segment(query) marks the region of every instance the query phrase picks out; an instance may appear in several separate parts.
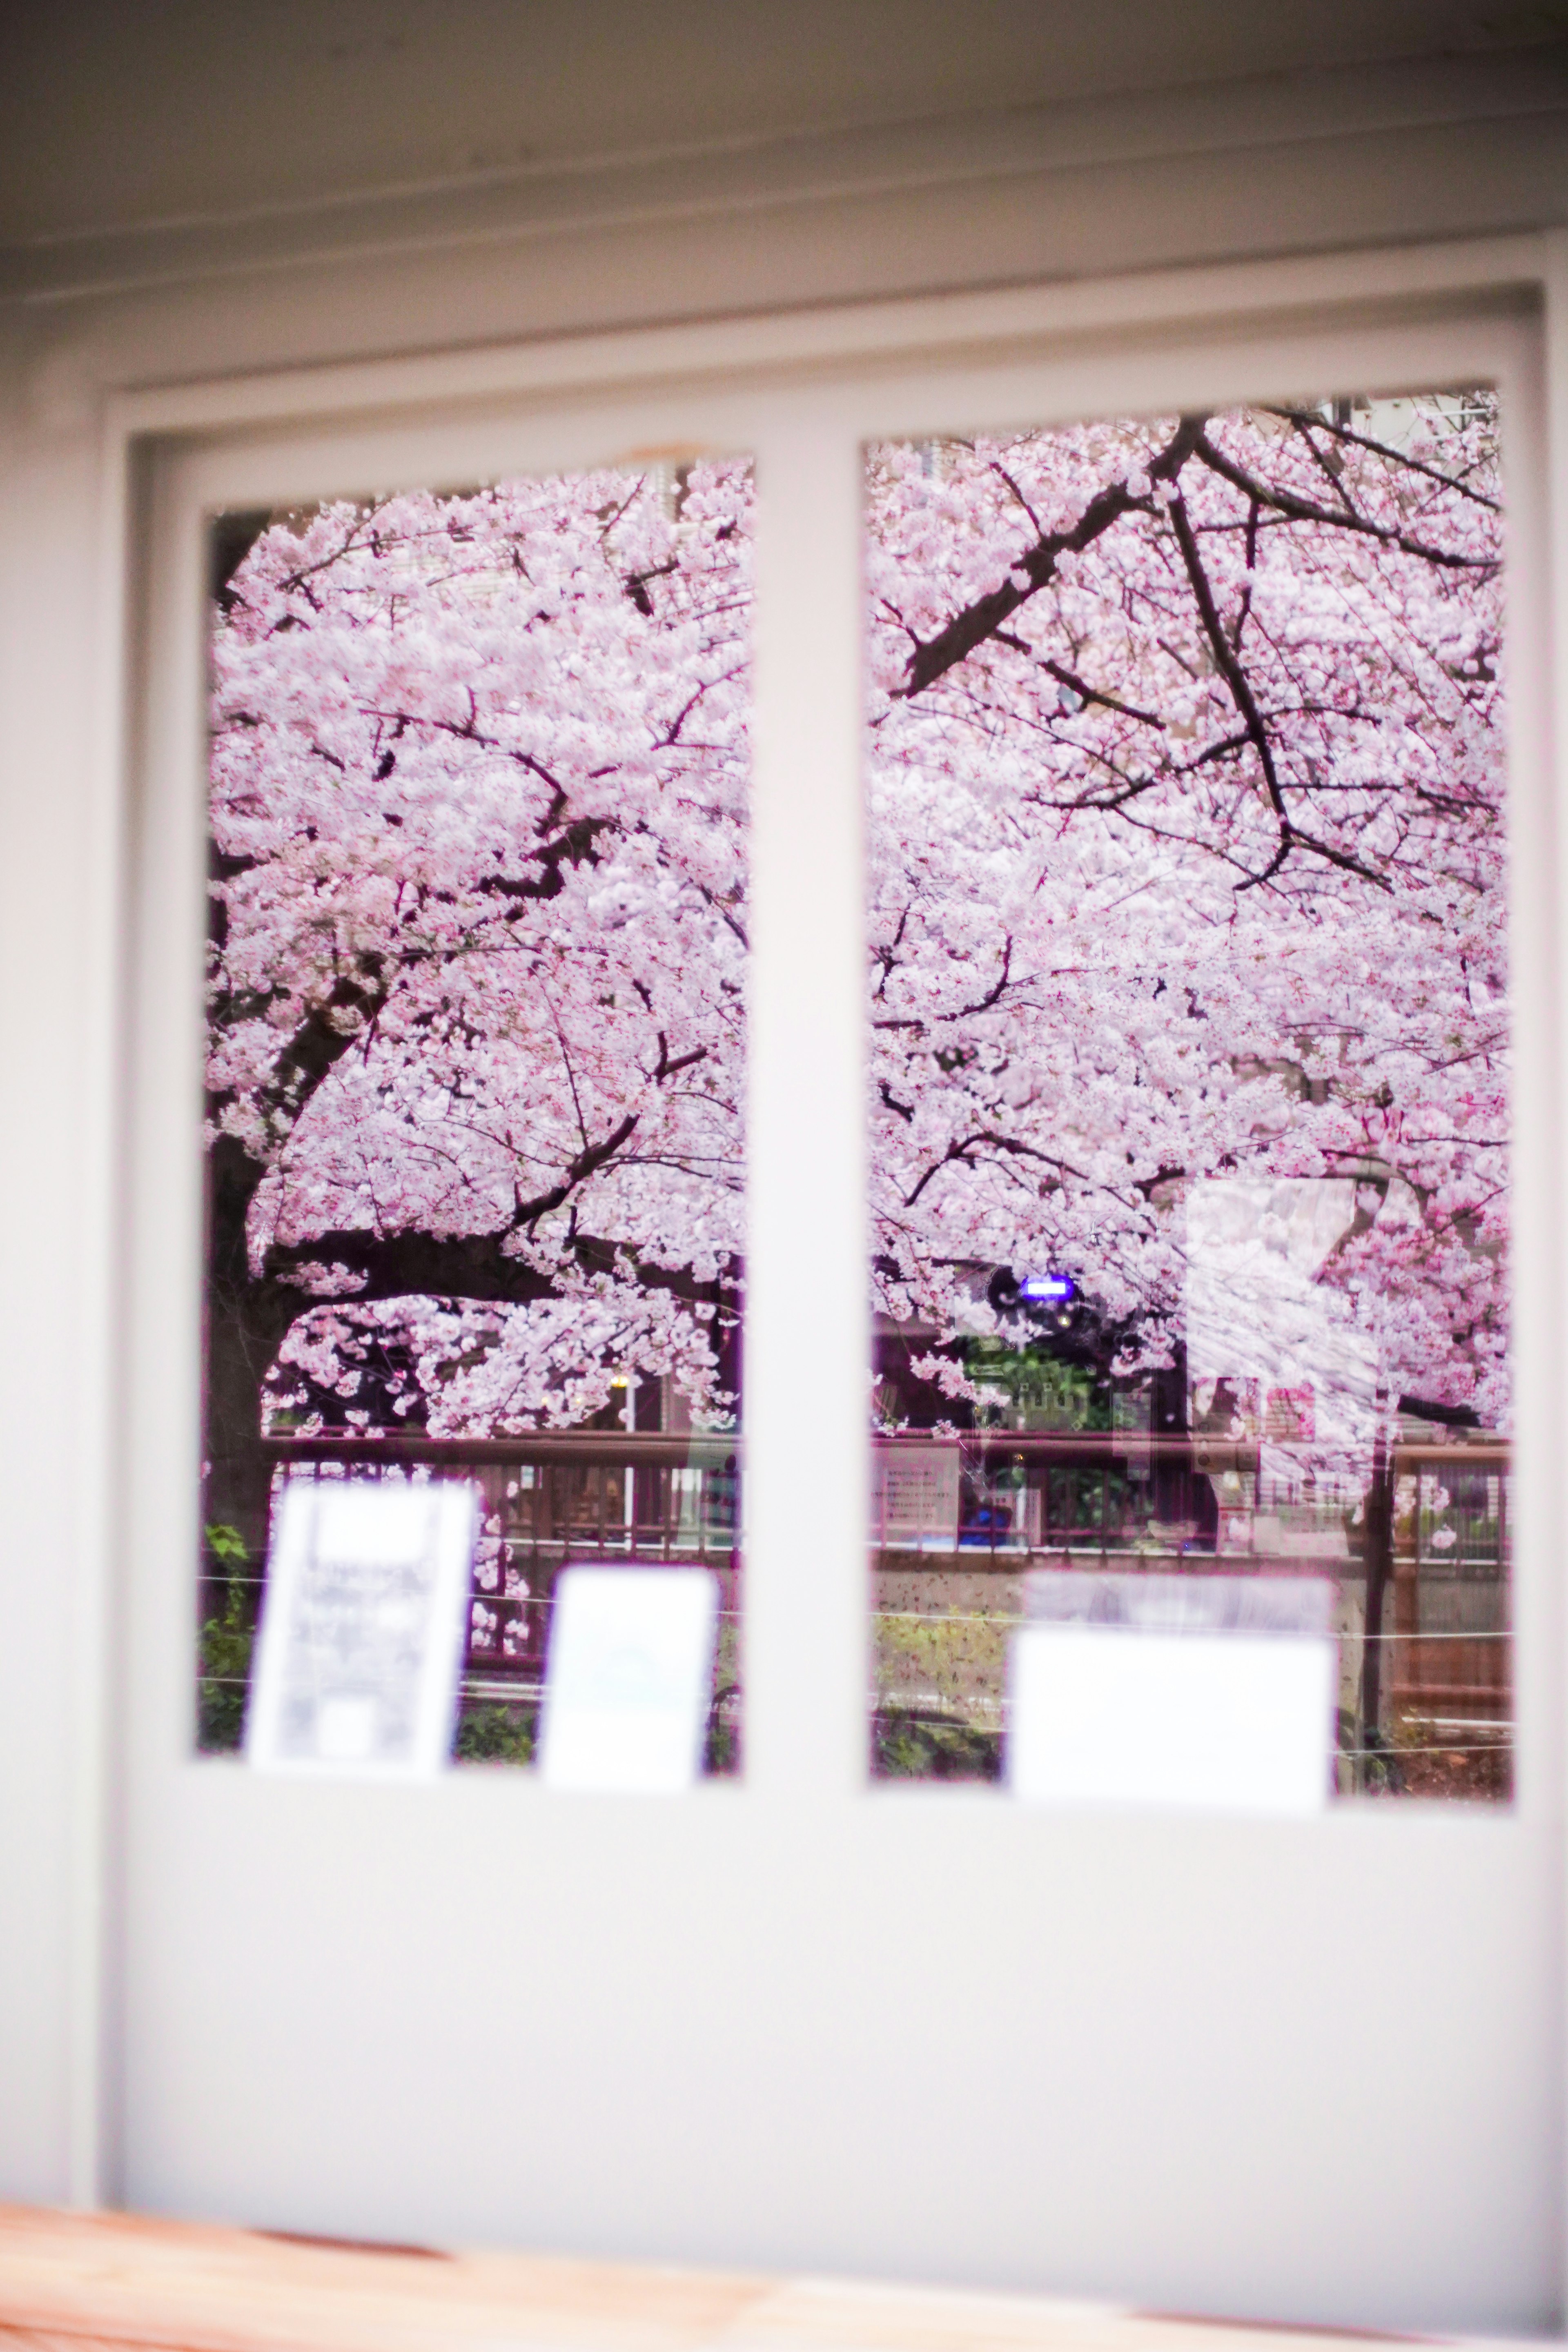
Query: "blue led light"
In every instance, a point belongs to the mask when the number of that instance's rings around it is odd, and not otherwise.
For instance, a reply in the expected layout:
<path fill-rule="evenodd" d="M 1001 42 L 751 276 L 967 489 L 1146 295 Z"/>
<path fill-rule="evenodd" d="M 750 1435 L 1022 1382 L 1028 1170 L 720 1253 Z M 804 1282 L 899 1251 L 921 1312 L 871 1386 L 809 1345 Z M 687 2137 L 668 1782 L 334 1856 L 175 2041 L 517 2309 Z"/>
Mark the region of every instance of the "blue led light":
<path fill-rule="evenodd" d="M 1069 1276 L 1057 1273 L 1026 1275 L 1019 1283 L 1019 1294 L 1024 1298 L 1033 1300 L 1067 1301 L 1075 1295 L 1075 1285 Z"/>

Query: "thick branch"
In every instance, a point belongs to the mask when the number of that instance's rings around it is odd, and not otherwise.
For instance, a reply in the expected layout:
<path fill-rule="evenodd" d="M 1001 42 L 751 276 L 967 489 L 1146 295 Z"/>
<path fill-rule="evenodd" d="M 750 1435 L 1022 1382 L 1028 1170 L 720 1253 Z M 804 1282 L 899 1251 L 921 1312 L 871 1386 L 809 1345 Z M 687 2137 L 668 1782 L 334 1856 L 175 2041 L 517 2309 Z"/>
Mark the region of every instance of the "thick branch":
<path fill-rule="evenodd" d="M 708 1058 L 708 1048 L 704 1046 L 692 1047 L 674 1056 L 669 1056 L 667 1034 L 663 1030 L 658 1031 L 659 1058 L 652 1076 L 652 1083 L 660 1084 L 683 1069 L 696 1066 Z"/>
<path fill-rule="evenodd" d="M 1131 509 L 1146 506 L 1147 499 L 1134 496 L 1122 482 L 1108 486 L 1092 499 L 1071 528 L 1044 534 L 1013 562 L 1012 572 L 1024 574 L 1026 586 L 1010 575 L 999 587 L 956 614 L 933 639 L 917 641 L 897 698 L 909 699 L 931 686 L 985 641 L 994 637 L 1019 606 L 1054 578 L 1058 558 L 1065 552 L 1080 553 Z M 1173 481 L 1203 437 L 1206 417 L 1184 417 L 1167 446 L 1144 468 L 1151 482 Z"/>
<path fill-rule="evenodd" d="M 1289 834 L 1290 819 L 1278 776 L 1271 740 L 1244 668 L 1224 628 L 1184 502 L 1179 497 L 1170 509 L 1173 523 L 1211 651 L 1258 754 L 1270 802 L 1283 831 Z"/>
<path fill-rule="evenodd" d="M 1387 891 L 1393 888 L 1390 881 L 1351 854 L 1302 831 L 1295 823 L 1285 802 L 1268 729 L 1240 660 L 1222 624 L 1184 502 L 1178 497 L 1172 504 L 1172 520 L 1215 661 L 1226 683 L 1247 735 L 1257 751 L 1269 800 L 1279 824 L 1279 844 L 1266 867 L 1238 886 L 1243 889 L 1267 883 L 1283 866 L 1293 846 L 1300 846 Z"/>
<path fill-rule="evenodd" d="M 638 1113 L 629 1111 L 615 1129 L 596 1144 L 586 1144 L 568 1163 L 560 1182 L 530 1200 L 517 1202 L 513 1222 L 514 1230 L 531 1226 L 538 1219 L 563 1204 L 574 1190 L 613 1158 L 638 1125 Z"/>
<path fill-rule="evenodd" d="M 613 824 L 608 817 L 582 817 L 574 820 L 532 855 L 529 862 L 538 866 L 538 872 L 521 877 L 496 875 L 483 877 L 476 886 L 480 892 L 520 902 L 554 898 L 563 887 L 563 866 L 595 862 L 597 836 Z"/>
<path fill-rule="evenodd" d="M 384 1235 L 356 1229 L 326 1232 L 307 1243 L 273 1246 L 262 1279 L 251 1286 L 255 1297 L 275 1302 L 275 1349 L 289 1327 L 311 1307 L 305 1278 L 311 1268 L 338 1265 L 358 1278 L 358 1287 L 337 1299 L 319 1303 L 351 1307 L 409 1296 L 500 1305 L 521 1305 L 562 1296 L 559 1280 L 506 1252 L 504 1233 L 444 1239 L 417 1230 Z M 687 1270 L 647 1267 L 638 1270 L 642 1286 L 699 1302 L 715 1297 L 715 1285 L 698 1281 Z M 618 1255 L 616 1244 L 579 1235 L 574 1250 L 579 1264 L 607 1270 Z M 727 1260 L 720 1288 L 741 1279 L 740 1264 Z"/>
<path fill-rule="evenodd" d="M 306 1310 L 307 1269 L 339 1265 L 359 1278 L 357 1286 L 342 1304 L 361 1304 L 409 1295 L 521 1304 L 554 1294 L 550 1279 L 503 1250 L 504 1234 L 493 1234 L 446 1239 L 417 1232 L 383 1235 L 360 1229 L 324 1233 L 307 1243 L 274 1246 L 268 1251 L 263 1282 L 287 1293 L 289 1322 Z"/>

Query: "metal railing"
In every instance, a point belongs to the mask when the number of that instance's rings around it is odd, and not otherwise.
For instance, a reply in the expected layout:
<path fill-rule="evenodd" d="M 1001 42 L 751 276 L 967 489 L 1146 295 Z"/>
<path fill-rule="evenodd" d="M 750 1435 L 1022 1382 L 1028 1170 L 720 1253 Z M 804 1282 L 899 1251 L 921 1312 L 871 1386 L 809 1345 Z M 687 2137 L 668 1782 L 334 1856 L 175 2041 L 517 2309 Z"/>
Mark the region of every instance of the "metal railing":
<path fill-rule="evenodd" d="M 1354 1785 L 1402 1785 L 1418 1793 L 1508 1793 L 1512 1731 L 1509 1444 L 1495 1437 L 1394 1443 L 1368 1477 L 1273 1477 L 1281 1454 L 1259 1442 L 1115 1432 L 992 1429 L 947 1436 L 912 1433 L 879 1436 L 872 1539 L 879 1696 L 882 1708 L 998 1739 L 1003 1727 L 1005 1643 L 1022 1617 L 1023 1574 L 1054 1568 L 1157 1573 L 1308 1574 L 1333 1580 L 1341 1674 L 1340 1754 Z"/>
<path fill-rule="evenodd" d="M 458 1753 L 527 1757 L 542 1692 L 555 1578 L 575 1559 L 706 1567 L 720 1578 L 720 1642 L 709 1745 L 710 1769 L 733 1769 L 740 1733 L 740 1440 L 735 1434 L 611 1431 L 535 1433 L 521 1438 L 440 1439 L 416 1433 L 275 1437 L 265 1441 L 277 1483 L 301 1477 L 459 1478 L 479 1490 L 481 1518 L 460 1696 Z M 234 1746 L 248 1678 L 248 1638 L 263 1580 L 258 1564 L 209 1566 L 201 1685 L 204 1722 L 219 1727 L 207 1746 Z M 250 1595 L 227 1639 L 215 1614 L 237 1591 Z M 219 1652 L 228 1671 L 214 1670 Z"/>
<path fill-rule="evenodd" d="M 1265 1508 L 1265 1449 L 1258 1442 L 1113 1432 L 984 1430 L 940 1438 L 922 1432 L 873 1436 L 881 1521 L 870 1529 L 879 1699 L 963 1721 L 977 1737 L 1001 1736 L 1001 1645 L 1020 1615 L 1018 1592 L 999 1580 L 1047 1568 L 1330 1574 L 1341 1592 L 1342 1755 L 1360 1775 L 1397 1754 L 1420 1776 L 1419 1758 L 1495 1757 L 1506 1780 L 1512 1717 L 1509 1555 L 1509 1446 L 1497 1439 L 1393 1445 L 1383 1466 L 1388 1503 L 1384 1594 L 1373 1611 L 1364 1508 L 1359 1530 L 1349 1496 L 1321 1486 L 1282 1511 Z M 555 1577 L 574 1559 L 701 1564 L 720 1575 L 721 1636 L 714 1743 L 734 1752 L 739 1728 L 742 1441 L 737 1433 L 602 1430 L 461 1441 L 413 1433 L 279 1437 L 267 1442 L 278 1477 L 353 1475 L 461 1477 L 479 1488 L 484 1517 L 462 1688 L 466 1725 L 529 1726 L 541 1694 Z M 893 1672 L 898 1655 L 968 1644 L 987 1661 L 944 1694 Z M 900 1462 L 908 1468 L 901 1502 L 926 1479 L 926 1525 L 889 1510 Z M 259 1587 L 259 1570 L 243 1569 L 226 1580 Z M 1368 1685 L 1360 1663 L 1370 1654 L 1381 1662 Z"/>

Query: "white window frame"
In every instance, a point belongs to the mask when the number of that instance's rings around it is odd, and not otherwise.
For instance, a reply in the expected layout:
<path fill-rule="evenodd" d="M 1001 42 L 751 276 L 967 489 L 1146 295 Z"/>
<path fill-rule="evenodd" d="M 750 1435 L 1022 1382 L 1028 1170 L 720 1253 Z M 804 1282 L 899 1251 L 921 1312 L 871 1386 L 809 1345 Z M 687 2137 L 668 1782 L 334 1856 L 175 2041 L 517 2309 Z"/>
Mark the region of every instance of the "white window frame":
<path fill-rule="evenodd" d="M 1525 469 L 1510 481 L 1510 748 L 1518 969 L 1516 1196 L 1520 1261 L 1536 1270 L 1518 1297 L 1517 1804 L 1507 1811 L 1342 1803 L 1301 1841 L 1277 1832 L 1294 1865 L 1400 1872 L 1401 1843 L 1442 1838 L 1486 1880 L 1495 1849 L 1528 1851 L 1545 1935 L 1561 1867 L 1563 1629 L 1552 1554 L 1563 1517 L 1562 1329 L 1568 1292 L 1554 1213 L 1568 1034 L 1553 940 L 1566 929 L 1552 812 L 1568 799 L 1568 728 L 1553 735 L 1548 677 L 1567 675 L 1568 530 L 1568 239 L 1554 234 L 906 302 L 256 376 L 115 397 L 105 417 L 104 635 L 98 773 L 93 1187 L 100 1212 L 88 1290 L 115 1303 L 88 1339 L 83 1433 L 96 1565 L 79 1643 L 73 2177 L 83 2198 L 180 2194 L 179 2153 L 125 2162 L 120 2081 L 144 2103 L 133 2043 L 163 1997 L 150 1984 L 138 1879 L 163 1866 L 140 1789 L 184 1787 L 196 1815 L 240 1803 L 241 1766 L 189 1756 L 195 1621 L 200 1198 L 195 1082 L 201 1049 L 202 509 L 572 466 L 689 444 L 752 452 L 759 472 L 746 1389 L 745 1778 L 677 1801 L 691 1827 L 654 1832 L 728 1853 L 736 1837 L 816 1842 L 847 1885 L 869 1854 L 949 1868 L 957 1851 L 984 1849 L 994 1872 L 1098 1869 L 1080 1823 L 1028 1819 L 994 1790 L 868 1783 L 861 705 L 860 446 L 870 437 L 1157 409 L 1343 385 L 1440 383 L 1510 369 Z M 504 1803 L 520 1843 L 555 1839 L 545 1814 L 563 1801 L 520 1774 L 504 1790 L 456 1774 L 440 1801 L 470 1812 Z M 1119 1831 L 1127 1862 L 1153 1868 L 1169 1829 Z M 1362 2317 L 1408 2307 L 1370 2260 Z"/>

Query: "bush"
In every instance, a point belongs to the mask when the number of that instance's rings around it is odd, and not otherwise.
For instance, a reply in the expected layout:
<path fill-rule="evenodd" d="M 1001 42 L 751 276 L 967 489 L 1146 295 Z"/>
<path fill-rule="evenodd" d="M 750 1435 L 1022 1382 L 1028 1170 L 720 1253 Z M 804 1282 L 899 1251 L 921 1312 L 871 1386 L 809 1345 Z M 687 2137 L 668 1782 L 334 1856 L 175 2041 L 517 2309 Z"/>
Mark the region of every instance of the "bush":
<path fill-rule="evenodd" d="M 453 1744 L 453 1759 L 458 1762 L 494 1762 L 526 1766 L 533 1762 L 536 1739 L 536 1715 L 532 1707 L 524 1708 L 498 1703 L 475 1707 L 461 1714 Z"/>
<path fill-rule="evenodd" d="M 1000 1735 L 984 1732 L 955 1719 L 896 1708 L 879 1709 L 873 1717 L 872 1766 L 876 1777 L 931 1778 L 996 1781 L 1002 1777 L 1002 1742 Z"/>
<path fill-rule="evenodd" d="M 249 1565 L 249 1551 L 237 1529 L 226 1525 L 211 1525 L 204 1530 L 208 1559 L 228 1571 L 222 1613 L 205 1622 L 201 1629 L 198 1662 L 197 1749 L 205 1753 L 236 1752 L 242 1744 L 255 1629 L 250 1618 L 249 1592 L 244 1571 Z"/>

